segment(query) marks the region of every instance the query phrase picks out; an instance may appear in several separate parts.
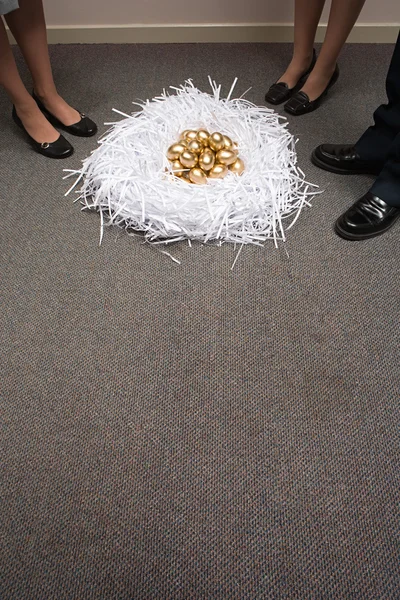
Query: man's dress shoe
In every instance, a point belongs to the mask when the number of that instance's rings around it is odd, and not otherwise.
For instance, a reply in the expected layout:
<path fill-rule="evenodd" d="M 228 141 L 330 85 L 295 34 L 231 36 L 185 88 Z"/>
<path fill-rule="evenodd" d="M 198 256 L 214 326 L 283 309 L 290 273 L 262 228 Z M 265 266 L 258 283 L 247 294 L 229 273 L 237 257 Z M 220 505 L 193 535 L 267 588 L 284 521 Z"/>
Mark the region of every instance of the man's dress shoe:
<path fill-rule="evenodd" d="M 337 174 L 367 174 L 378 175 L 384 164 L 375 162 L 363 160 L 358 154 L 355 145 L 324 144 L 317 147 L 313 152 L 311 158 L 312 163 L 318 167 Z"/>
<path fill-rule="evenodd" d="M 336 222 L 335 227 L 335 232 L 341 237 L 348 240 L 361 240 L 373 237 L 382 234 L 392 227 L 396 221 L 400 216 L 400 208 L 391 206 L 381 199 L 368 192 L 342 215 Z"/>

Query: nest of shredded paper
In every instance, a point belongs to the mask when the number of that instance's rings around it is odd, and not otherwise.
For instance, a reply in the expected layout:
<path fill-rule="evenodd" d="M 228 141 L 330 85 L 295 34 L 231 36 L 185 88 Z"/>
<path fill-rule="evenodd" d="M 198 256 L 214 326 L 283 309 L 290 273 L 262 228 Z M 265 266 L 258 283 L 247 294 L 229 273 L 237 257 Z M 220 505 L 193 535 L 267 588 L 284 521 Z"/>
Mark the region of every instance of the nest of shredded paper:
<path fill-rule="evenodd" d="M 297 166 L 294 137 L 288 131 L 285 120 L 270 109 L 256 106 L 243 98 L 231 99 L 235 81 L 226 99 L 221 97 L 221 87 L 210 80 L 212 94 L 203 93 L 188 80 L 181 88 L 174 88 L 171 95 L 165 93 L 140 105 L 141 109 L 130 116 L 116 111 L 125 117 L 117 123 L 107 123 L 112 126 L 99 143 L 99 147 L 85 160 L 81 171 L 70 171 L 67 177 L 75 174 L 79 177 L 68 193 L 81 184 L 78 199 L 82 201 L 84 208 L 97 209 L 101 215 L 102 231 L 105 224 L 114 224 L 142 232 L 148 242 L 171 242 L 185 239 L 262 245 L 267 239 L 285 240 L 285 232 L 296 220 L 301 209 L 315 193 L 311 184 L 306 183 L 304 174 Z M 223 132 L 237 142 L 239 152 L 245 163 L 245 172 L 240 176 L 230 172 L 224 179 L 209 180 L 206 185 L 192 185 L 174 176 L 171 164 L 166 157 L 168 148 L 184 129 L 200 129 Z"/>

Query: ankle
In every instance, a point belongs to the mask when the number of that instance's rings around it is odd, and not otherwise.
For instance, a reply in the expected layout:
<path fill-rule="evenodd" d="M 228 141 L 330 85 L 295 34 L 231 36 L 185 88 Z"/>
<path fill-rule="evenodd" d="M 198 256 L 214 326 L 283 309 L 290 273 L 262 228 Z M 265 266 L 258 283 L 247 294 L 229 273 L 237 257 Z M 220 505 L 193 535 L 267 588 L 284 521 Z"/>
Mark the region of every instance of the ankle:
<path fill-rule="evenodd" d="M 57 91 L 55 87 L 48 88 L 38 87 L 35 86 L 34 91 L 35 96 L 41 101 L 44 103 L 54 101 L 59 96 Z"/>
<path fill-rule="evenodd" d="M 34 113 L 39 110 L 37 105 L 33 98 L 30 97 L 25 100 L 21 102 L 15 102 L 14 104 L 17 115 L 30 115 Z"/>
<path fill-rule="evenodd" d="M 313 51 L 309 52 L 311 53 L 305 52 L 307 53 L 301 52 L 295 52 L 293 55 L 292 59 L 291 64 L 298 66 L 304 69 L 308 69 L 311 64 L 313 57 Z"/>
<path fill-rule="evenodd" d="M 312 71 L 311 75 L 317 79 L 323 79 L 330 78 L 333 74 L 335 70 L 336 66 L 336 63 L 323 64 L 319 64 L 317 63 Z"/>

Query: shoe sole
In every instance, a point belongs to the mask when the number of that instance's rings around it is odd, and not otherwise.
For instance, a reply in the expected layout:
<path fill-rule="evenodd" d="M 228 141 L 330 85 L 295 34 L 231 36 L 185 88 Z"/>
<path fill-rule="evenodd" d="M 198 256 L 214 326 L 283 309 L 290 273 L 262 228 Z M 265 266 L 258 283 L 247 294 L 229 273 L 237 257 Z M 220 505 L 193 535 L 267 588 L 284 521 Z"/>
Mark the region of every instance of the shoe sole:
<path fill-rule="evenodd" d="M 335 174 L 346 175 L 358 175 L 362 174 L 371 175 L 375 176 L 380 174 L 380 170 L 362 169 L 361 168 L 353 170 L 349 170 L 343 169 L 339 167 L 335 167 L 324 162 L 317 157 L 315 150 L 314 150 L 311 156 L 311 162 L 316 166 L 326 171 L 331 172 Z"/>
<path fill-rule="evenodd" d="M 61 160 L 66 159 L 70 157 L 74 154 L 74 150 L 70 151 L 70 153 L 63 155 L 59 156 L 55 156 L 49 155 L 36 148 L 36 147 L 32 145 L 32 148 L 38 153 L 46 157 L 47 158 L 55 160 Z"/>
<path fill-rule="evenodd" d="M 383 229 L 378 232 L 367 234 L 363 234 L 355 235 L 357 234 L 352 234 L 342 229 L 336 221 L 334 228 L 335 233 L 340 237 L 349 241 L 360 241 L 376 237 L 383 234 L 387 231 L 392 227 L 393 227 L 400 216 L 400 215 L 394 219 L 389 226 Z"/>

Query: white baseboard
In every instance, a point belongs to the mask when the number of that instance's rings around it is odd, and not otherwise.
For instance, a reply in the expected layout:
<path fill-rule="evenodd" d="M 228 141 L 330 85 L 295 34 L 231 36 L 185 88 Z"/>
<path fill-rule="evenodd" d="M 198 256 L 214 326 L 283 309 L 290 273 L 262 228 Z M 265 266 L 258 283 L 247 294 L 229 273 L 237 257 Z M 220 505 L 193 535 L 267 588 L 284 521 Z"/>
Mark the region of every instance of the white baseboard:
<path fill-rule="evenodd" d="M 293 38 L 293 24 L 250 24 L 246 24 L 162 25 L 132 25 L 110 26 L 69 26 L 65 27 L 57 26 L 48 26 L 48 40 L 50 44 L 88 43 L 86 44 L 106 43 L 180 43 L 255 42 L 291 42 Z M 395 43 L 399 31 L 400 23 L 394 24 L 390 23 L 366 24 L 361 23 L 355 26 L 349 37 L 348 42 L 353 43 Z M 326 25 L 319 25 L 316 42 L 323 41 Z M 10 41 L 14 43 L 11 34 L 9 34 Z"/>

